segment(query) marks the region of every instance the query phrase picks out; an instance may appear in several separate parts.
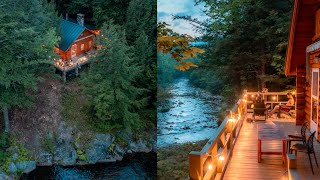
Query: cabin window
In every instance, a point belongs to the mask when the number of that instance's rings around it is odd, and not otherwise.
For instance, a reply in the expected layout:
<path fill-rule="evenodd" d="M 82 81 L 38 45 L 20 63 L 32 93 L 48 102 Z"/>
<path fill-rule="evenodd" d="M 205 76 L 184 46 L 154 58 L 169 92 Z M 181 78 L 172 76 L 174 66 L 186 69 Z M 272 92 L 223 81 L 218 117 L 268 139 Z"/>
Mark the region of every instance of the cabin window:
<path fill-rule="evenodd" d="M 92 41 L 89 41 L 89 47 L 90 49 L 92 45 Z"/>
<path fill-rule="evenodd" d="M 85 50 L 84 49 L 84 44 L 81 44 L 81 51 Z"/>
<path fill-rule="evenodd" d="M 71 56 L 72 58 L 76 56 L 77 44 L 73 44 L 71 48 Z"/>

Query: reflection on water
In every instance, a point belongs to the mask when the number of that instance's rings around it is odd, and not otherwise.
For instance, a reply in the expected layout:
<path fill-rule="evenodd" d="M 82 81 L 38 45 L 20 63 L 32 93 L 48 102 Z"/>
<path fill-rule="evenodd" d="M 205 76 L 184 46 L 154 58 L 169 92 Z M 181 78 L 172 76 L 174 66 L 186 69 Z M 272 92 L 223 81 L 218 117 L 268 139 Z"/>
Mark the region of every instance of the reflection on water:
<path fill-rule="evenodd" d="M 128 156 L 124 158 L 122 162 L 108 163 L 102 163 L 93 165 L 89 165 L 68 167 L 57 166 L 45 167 L 39 167 L 28 175 L 25 175 L 20 179 L 25 180 L 87 180 L 117 180 L 121 179 L 144 180 L 149 180 L 156 179 L 156 153 L 150 153 L 146 154 L 142 153 L 140 154 L 136 154 L 133 156 Z"/>
<path fill-rule="evenodd" d="M 167 112 L 158 112 L 158 124 L 157 147 L 163 147 L 177 143 L 193 142 L 206 139 L 210 137 L 213 133 L 217 125 L 216 117 L 216 113 L 220 108 L 218 103 L 220 98 L 211 95 L 197 88 L 192 87 L 189 83 L 188 79 L 182 78 L 173 83 L 170 91 L 172 95 L 172 98 L 168 100 L 173 107 Z"/>

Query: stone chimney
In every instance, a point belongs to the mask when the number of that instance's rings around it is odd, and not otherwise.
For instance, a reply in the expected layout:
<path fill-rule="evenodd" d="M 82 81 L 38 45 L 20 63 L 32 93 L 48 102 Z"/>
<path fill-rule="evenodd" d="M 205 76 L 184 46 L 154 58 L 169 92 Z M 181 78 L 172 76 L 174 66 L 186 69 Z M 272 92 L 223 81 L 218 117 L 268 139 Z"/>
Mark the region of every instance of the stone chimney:
<path fill-rule="evenodd" d="M 79 25 L 84 26 L 84 14 L 79 13 L 78 15 L 77 13 L 77 21 Z"/>

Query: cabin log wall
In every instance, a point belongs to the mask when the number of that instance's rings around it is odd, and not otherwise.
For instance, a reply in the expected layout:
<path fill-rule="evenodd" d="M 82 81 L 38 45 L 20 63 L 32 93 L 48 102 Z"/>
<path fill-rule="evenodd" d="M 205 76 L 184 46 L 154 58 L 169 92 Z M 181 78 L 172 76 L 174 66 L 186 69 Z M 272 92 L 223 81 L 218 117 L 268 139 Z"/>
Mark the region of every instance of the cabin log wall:
<path fill-rule="evenodd" d="M 304 113 L 305 105 L 305 101 L 306 103 L 305 96 L 305 87 L 306 75 L 305 68 L 303 67 L 298 67 L 296 71 L 297 71 L 296 82 L 297 87 L 296 94 L 296 125 L 301 125 L 304 123 L 305 119 L 305 111 Z"/>

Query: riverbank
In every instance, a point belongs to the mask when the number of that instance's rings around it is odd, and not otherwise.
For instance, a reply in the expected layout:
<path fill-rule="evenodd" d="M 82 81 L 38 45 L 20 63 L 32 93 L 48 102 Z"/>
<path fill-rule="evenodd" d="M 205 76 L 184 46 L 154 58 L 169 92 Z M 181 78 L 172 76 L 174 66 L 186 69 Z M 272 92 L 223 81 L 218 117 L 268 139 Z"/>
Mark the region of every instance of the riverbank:
<path fill-rule="evenodd" d="M 189 173 L 188 175 L 189 169 L 188 170 L 189 165 L 188 156 L 191 151 L 200 151 L 202 148 L 207 142 L 207 140 L 203 140 L 197 142 L 174 145 L 168 146 L 170 147 L 162 148 L 158 149 L 157 154 L 157 176 L 159 180 L 174 179 L 189 179 Z"/>
<path fill-rule="evenodd" d="M 6 176 L 14 178 L 18 177 L 23 173 L 28 173 L 35 169 L 36 165 L 43 166 L 61 165 L 63 166 L 91 164 L 121 161 L 125 155 L 136 153 L 147 153 L 156 151 L 156 134 L 154 126 L 137 131 L 125 130 L 120 130 L 107 132 L 96 129 L 90 122 L 92 117 L 88 117 L 88 108 L 85 97 L 82 93 L 77 80 L 72 80 L 65 84 L 58 79 L 50 77 L 46 77 L 44 81 L 39 84 L 38 90 L 34 95 L 34 106 L 26 108 L 15 108 L 10 111 L 11 127 L 11 132 L 5 147 L 1 147 L 4 153 L 0 152 L 4 157 L 0 157 L 0 179 Z M 0 123 L 2 121 L 0 116 Z"/>

